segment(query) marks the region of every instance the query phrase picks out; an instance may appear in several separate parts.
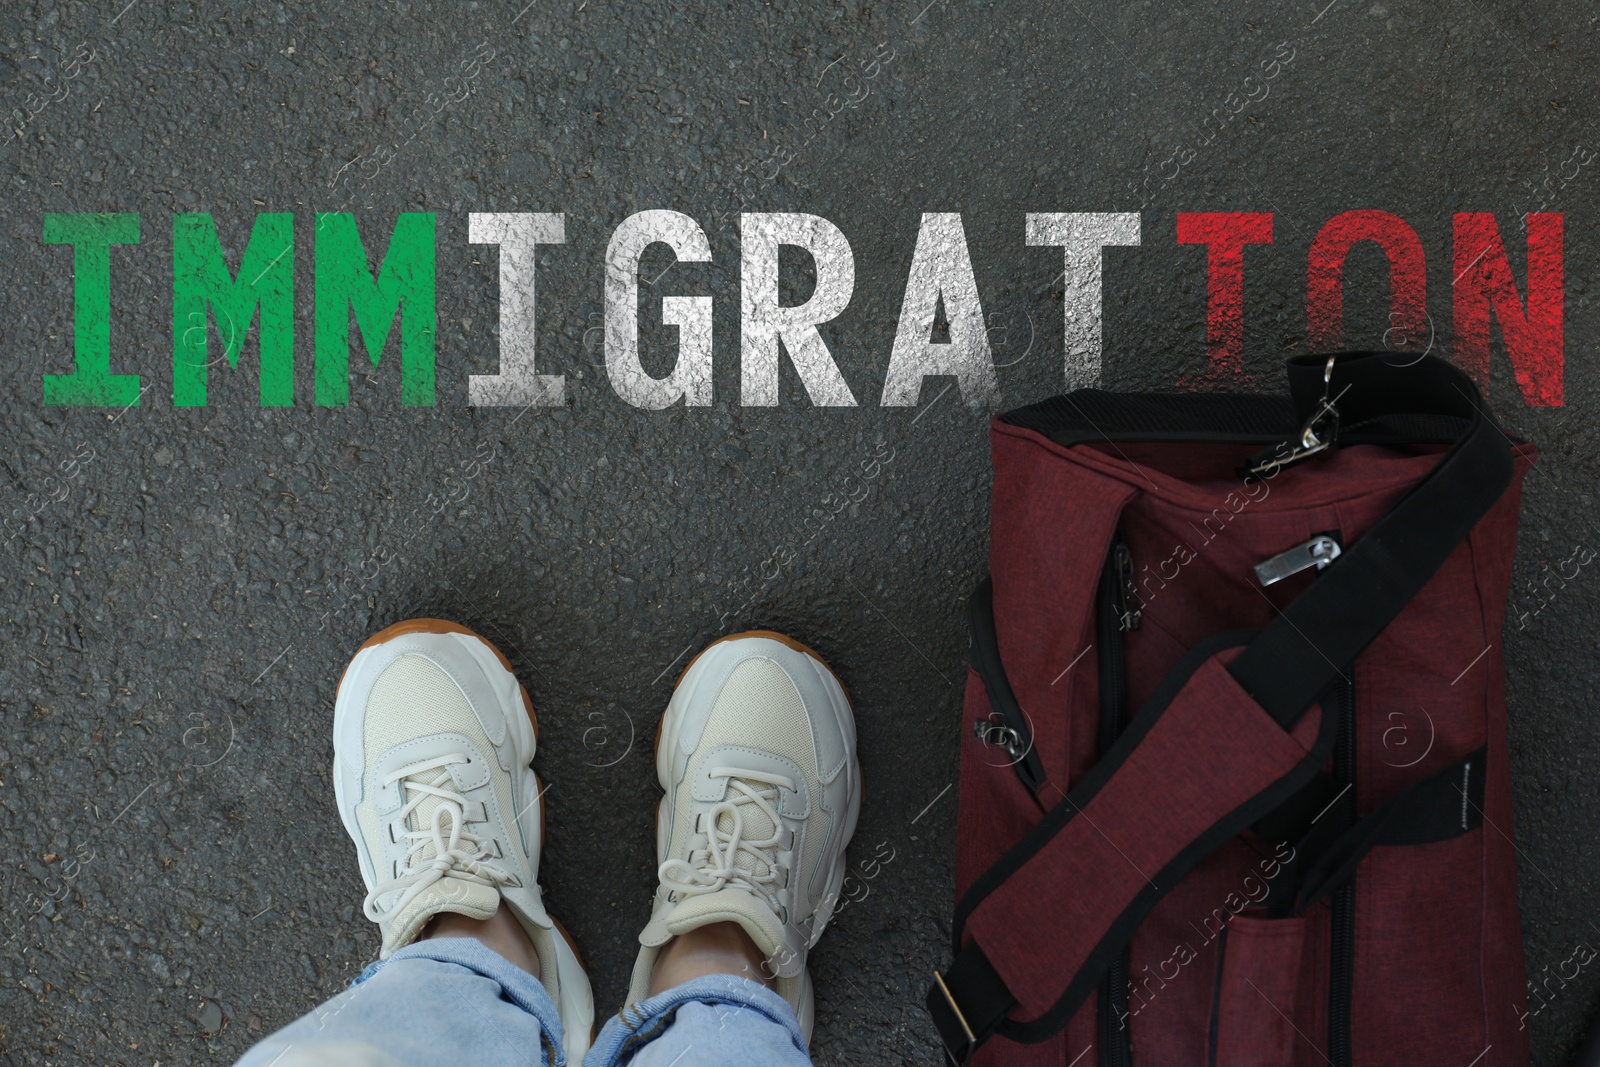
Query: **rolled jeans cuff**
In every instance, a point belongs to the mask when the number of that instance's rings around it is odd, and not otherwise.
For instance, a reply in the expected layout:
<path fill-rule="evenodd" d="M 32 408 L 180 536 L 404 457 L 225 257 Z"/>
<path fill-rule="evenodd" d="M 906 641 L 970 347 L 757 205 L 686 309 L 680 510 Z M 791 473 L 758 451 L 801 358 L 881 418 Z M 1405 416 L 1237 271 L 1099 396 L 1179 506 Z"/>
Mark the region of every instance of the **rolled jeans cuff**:
<path fill-rule="evenodd" d="M 388 957 L 368 965 L 351 985 L 354 990 L 387 966 L 400 960 L 416 958 L 457 965 L 497 983 L 505 999 L 536 1019 L 541 1029 L 542 1067 L 566 1067 L 567 1061 L 559 1010 L 543 984 L 529 972 L 512 963 L 474 938 L 464 937 L 435 937 L 414 942 Z"/>
<path fill-rule="evenodd" d="M 743 1024 L 760 1020 L 762 1050 L 749 1047 L 749 1034 L 729 1035 L 735 1046 L 752 1054 L 762 1052 L 762 1063 L 809 1063 L 806 1041 L 794 1008 L 781 996 L 762 984 L 737 975 L 713 973 L 673 987 L 647 999 L 627 1005 L 606 1023 L 585 1062 L 586 1067 L 606 1067 L 633 1062 L 633 1058 L 649 1044 L 663 1038 L 676 1021 L 679 1010 L 689 1003 L 716 1007 L 714 1031 L 703 1018 L 690 1027 L 696 1040 L 708 1043 L 717 1040 L 711 1035 L 725 1030 L 737 1019 L 739 1030 L 746 1030 Z"/>

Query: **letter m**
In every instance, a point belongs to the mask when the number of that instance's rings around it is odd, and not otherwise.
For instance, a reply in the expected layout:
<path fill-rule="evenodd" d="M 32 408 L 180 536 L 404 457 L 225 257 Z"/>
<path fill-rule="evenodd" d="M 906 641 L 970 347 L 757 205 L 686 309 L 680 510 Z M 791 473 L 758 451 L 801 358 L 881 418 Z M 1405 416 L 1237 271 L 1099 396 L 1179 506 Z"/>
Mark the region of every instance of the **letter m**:
<path fill-rule="evenodd" d="M 402 404 L 409 406 L 431 406 L 435 401 L 435 216 L 431 213 L 401 213 L 375 280 L 368 266 L 368 258 L 351 213 L 319 213 L 315 252 L 315 389 L 317 405 L 340 406 L 349 402 L 349 313 L 353 308 L 372 366 L 376 367 L 397 313 L 400 317 L 400 357 L 402 365 Z"/>
<path fill-rule="evenodd" d="M 258 213 L 235 280 L 228 270 L 211 215 L 202 213 L 177 213 L 173 220 L 173 399 L 175 406 L 203 406 L 207 400 L 208 344 L 207 309 L 209 304 L 224 340 L 224 353 L 230 367 L 237 368 L 245 335 L 260 306 L 260 405 L 289 406 L 294 401 L 292 216 L 288 213 Z"/>

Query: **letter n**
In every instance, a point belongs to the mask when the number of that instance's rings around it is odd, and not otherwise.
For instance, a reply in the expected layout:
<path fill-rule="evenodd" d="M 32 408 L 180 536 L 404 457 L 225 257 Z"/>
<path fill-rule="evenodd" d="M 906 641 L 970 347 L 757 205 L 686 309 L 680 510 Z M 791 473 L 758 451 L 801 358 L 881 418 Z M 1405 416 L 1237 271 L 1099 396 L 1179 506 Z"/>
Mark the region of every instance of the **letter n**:
<path fill-rule="evenodd" d="M 1564 281 L 1563 216 L 1558 213 L 1530 213 L 1527 217 L 1527 298 L 1524 310 L 1493 215 L 1486 213 L 1459 213 L 1454 216 L 1454 326 L 1456 363 L 1476 379 L 1487 395 L 1492 318 L 1498 318 L 1507 355 L 1526 406 L 1562 406 L 1564 373 L 1563 292 Z"/>

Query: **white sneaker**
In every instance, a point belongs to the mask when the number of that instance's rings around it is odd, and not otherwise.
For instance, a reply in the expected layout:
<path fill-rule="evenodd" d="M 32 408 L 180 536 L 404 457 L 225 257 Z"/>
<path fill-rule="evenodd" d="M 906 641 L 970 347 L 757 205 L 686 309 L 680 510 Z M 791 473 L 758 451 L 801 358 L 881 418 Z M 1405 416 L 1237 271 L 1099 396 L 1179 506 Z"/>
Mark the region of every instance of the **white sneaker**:
<path fill-rule="evenodd" d="M 662 720 L 656 751 L 657 776 L 666 793 L 657 811 L 657 848 L 660 882 L 633 975 L 628 1003 L 647 999 L 659 949 L 675 936 L 714 922 L 737 922 L 767 957 L 766 972 L 750 978 L 775 977 L 778 992 L 795 1008 L 808 1042 L 814 1019 L 813 992 L 805 961 L 836 907 L 846 871 L 845 849 L 856 828 L 862 793 L 853 717 L 847 693 L 827 665 L 810 649 L 774 632 L 754 631 L 713 642 L 683 671 Z"/>
<path fill-rule="evenodd" d="M 367 894 L 363 911 L 381 927 L 383 959 L 415 940 L 428 920 L 444 911 L 487 920 L 505 900 L 538 953 L 544 985 L 559 1008 L 569 1063 L 579 1063 L 593 1038 L 594 1012 L 590 985 L 570 937 L 545 912 L 537 879 L 543 831 L 540 782 L 530 766 L 536 750 L 537 725 L 531 702 L 502 654 L 484 638 L 459 625 L 434 619 L 415 619 L 385 629 L 363 644 L 340 680 L 334 714 L 334 784 L 341 819 L 356 847 Z"/>

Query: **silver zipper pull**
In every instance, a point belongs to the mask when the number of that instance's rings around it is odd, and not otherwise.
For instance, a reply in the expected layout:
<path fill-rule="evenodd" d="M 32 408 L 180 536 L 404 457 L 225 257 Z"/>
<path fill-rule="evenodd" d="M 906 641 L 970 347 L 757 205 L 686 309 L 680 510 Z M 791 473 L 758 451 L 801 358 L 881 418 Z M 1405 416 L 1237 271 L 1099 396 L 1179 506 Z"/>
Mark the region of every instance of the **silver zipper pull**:
<path fill-rule="evenodd" d="M 1341 554 L 1341 546 L 1331 535 L 1320 535 L 1255 565 L 1254 569 L 1258 579 L 1263 586 L 1268 586 L 1313 567 L 1320 570 Z"/>

